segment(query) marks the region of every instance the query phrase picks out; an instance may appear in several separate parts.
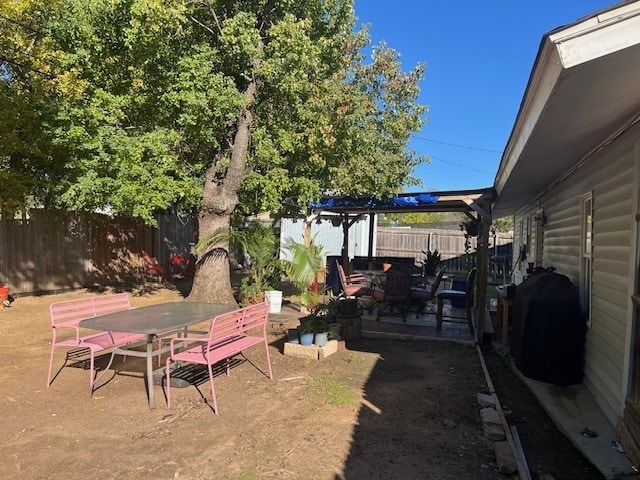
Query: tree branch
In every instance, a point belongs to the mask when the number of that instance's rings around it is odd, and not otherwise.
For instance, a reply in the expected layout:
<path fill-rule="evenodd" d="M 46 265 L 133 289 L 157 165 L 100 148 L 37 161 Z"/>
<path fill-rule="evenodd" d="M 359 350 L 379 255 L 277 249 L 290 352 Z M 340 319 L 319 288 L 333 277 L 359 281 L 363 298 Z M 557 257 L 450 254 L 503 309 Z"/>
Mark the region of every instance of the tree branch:
<path fill-rule="evenodd" d="M 217 26 L 219 33 L 222 34 L 222 27 L 217 15 L 212 5 L 210 0 L 208 0 L 207 3 L 211 14 Z"/>
<path fill-rule="evenodd" d="M 212 29 L 205 25 L 194 17 L 193 16 L 189 16 L 190 19 L 195 23 L 203 28 L 210 33 L 215 36 L 216 34 L 216 32 L 212 30 Z"/>

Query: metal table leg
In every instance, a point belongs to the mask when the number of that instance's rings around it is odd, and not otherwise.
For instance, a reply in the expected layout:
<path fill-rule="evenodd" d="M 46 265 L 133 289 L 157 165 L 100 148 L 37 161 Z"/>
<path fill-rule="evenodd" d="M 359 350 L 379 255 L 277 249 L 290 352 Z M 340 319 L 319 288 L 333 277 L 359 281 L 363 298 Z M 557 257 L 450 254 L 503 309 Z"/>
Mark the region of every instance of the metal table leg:
<path fill-rule="evenodd" d="M 148 399 L 149 408 L 154 408 L 155 404 L 154 393 L 153 370 L 153 341 L 154 335 L 148 335 L 148 338 L 146 346 L 146 379 Z"/>

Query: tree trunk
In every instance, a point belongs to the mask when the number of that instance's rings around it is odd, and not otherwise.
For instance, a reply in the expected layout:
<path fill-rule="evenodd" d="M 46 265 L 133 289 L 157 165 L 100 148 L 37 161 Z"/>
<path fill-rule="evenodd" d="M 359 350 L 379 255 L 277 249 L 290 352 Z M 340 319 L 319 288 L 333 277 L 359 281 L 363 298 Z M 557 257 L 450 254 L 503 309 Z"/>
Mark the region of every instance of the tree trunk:
<path fill-rule="evenodd" d="M 256 92 L 256 80 L 251 80 L 244 93 L 246 106 L 239 112 L 229 164 L 224 172 L 220 171 L 218 162 L 214 162 L 206 172 L 203 199 L 203 205 L 199 212 L 199 240 L 204 239 L 220 231 L 229 231 L 231 215 L 238 203 L 237 193 L 246 175 L 246 163 L 250 140 L 250 130 L 253 117 L 251 109 Z M 187 300 L 194 301 L 204 301 L 216 303 L 235 303 L 230 277 L 229 244 L 227 239 L 197 252 L 196 268 L 192 289 Z"/>
<path fill-rule="evenodd" d="M 209 249 L 205 254 L 198 253 L 192 289 L 188 297 L 188 301 L 203 301 L 215 303 L 235 303 L 230 277 L 229 249 L 228 241 Z M 219 229 L 228 230 L 230 222 L 230 214 L 225 215 L 212 213 L 202 209 L 199 213 L 199 238 L 203 238 Z"/>

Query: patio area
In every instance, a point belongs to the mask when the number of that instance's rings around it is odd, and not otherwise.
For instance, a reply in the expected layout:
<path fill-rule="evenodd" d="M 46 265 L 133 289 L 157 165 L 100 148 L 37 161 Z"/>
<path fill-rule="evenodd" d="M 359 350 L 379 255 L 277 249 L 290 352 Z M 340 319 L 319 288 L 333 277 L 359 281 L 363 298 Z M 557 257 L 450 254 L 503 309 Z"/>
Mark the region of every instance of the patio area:
<path fill-rule="evenodd" d="M 465 323 L 454 323 L 445 317 L 440 332 L 436 331 L 436 313 L 424 313 L 418 316 L 413 312 L 409 312 L 405 322 L 400 315 L 384 315 L 377 321 L 375 311 L 371 315 L 365 310 L 362 315 L 362 336 L 369 338 L 397 338 L 419 340 L 427 339 L 432 340 L 449 340 L 472 345 L 475 341 L 475 335 L 471 333 Z M 453 308 L 448 305 L 444 305 L 444 316 L 464 317 L 466 309 Z M 457 320 L 465 322 L 463 318 Z"/>

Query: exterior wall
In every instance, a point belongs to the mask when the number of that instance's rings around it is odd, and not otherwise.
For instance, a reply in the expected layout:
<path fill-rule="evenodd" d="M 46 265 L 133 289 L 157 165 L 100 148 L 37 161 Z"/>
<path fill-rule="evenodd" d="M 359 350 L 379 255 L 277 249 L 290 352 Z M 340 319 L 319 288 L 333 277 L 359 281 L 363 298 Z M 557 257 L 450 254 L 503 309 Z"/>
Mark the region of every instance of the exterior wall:
<path fill-rule="evenodd" d="M 334 226 L 331 221 L 323 218 L 318 224 L 315 220 L 311 224 L 311 236 L 315 239 L 315 243 L 323 246 L 325 256 L 332 256 L 341 255 L 343 241 L 344 237 L 341 225 Z M 368 255 L 369 215 L 355 222 L 349 229 L 349 257 Z M 291 240 L 302 244 L 304 240 L 304 221 L 300 219 L 282 218 L 281 225 L 280 243 L 282 248 L 280 257 L 284 259 L 289 259 L 290 253 L 283 247 Z"/>
<path fill-rule="evenodd" d="M 543 239 L 541 266 L 556 268 L 558 273 L 568 276 L 577 287 L 580 283 L 581 247 L 581 196 L 592 191 L 593 205 L 592 280 L 591 285 L 591 314 L 585 349 L 585 377 L 584 382 L 609 420 L 614 424 L 622 413 L 629 386 L 631 339 L 633 315 L 629 296 L 634 293 L 636 254 L 637 154 L 640 135 L 640 128 L 636 127 L 608 146 L 563 182 L 545 195 L 540 202 L 518 211 L 515 218 L 514 263 L 519 249 L 525 242 L 522 226 L 528 218 L 532 219 L 531 250 L 535 252 L 535 237 Z M 519 284 L 524 277 L 526 265 L 516 265 L 515 280 Z M 545 226 L 532 220 L 539 213 L 543 207 L 546 218 Z M 543 228 L 542 235 L 536 235 L 536 228 Z"/>

